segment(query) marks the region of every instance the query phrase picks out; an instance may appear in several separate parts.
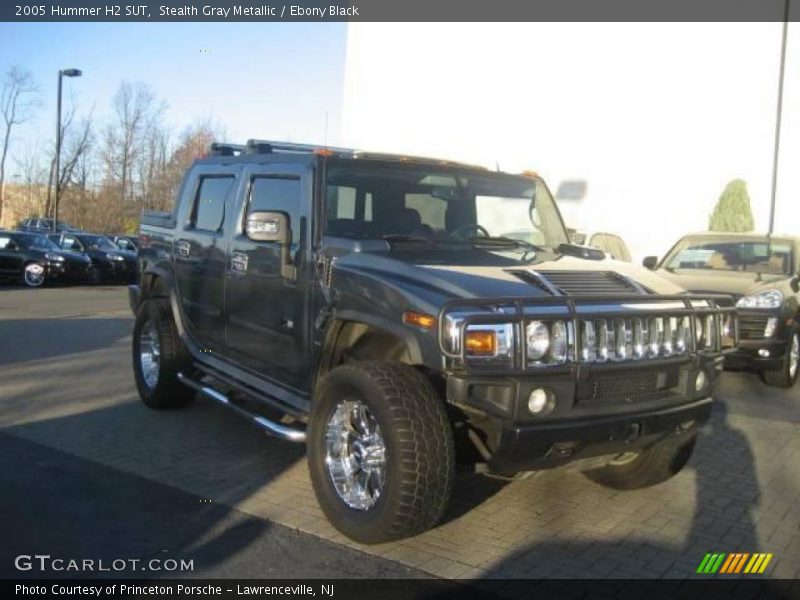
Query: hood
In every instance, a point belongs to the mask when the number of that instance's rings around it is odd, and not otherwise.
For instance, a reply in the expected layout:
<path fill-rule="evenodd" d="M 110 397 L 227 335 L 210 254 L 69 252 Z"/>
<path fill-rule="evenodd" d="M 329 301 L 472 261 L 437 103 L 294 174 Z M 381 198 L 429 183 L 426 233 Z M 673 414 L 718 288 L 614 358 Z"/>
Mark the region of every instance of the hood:
<path fill-rule="evenodd" d="M 777 283 L 787 279 L 786 275 L 763 274 L 759 273 L 735 271 L 721 271 L 690 269 L 671 269 L 661 268 L 657 273 L 672 282 L 692 292 L 730 294 L 736 299 L 753 292 L 772 287 Z"/>
<path fill-rule="evenodd" d="M 452 298 L 512 297 L 527 298 L 554 296 L 578 296 L 603 294 L 627 296 L 650 293 L 663 294 L 681 294 L 683 289 L 648 270 L 628 263 L 612 260 L 589 260 L 540 251 L 534 260 L 527 262 L 520 261 L 521 252 L 491 252 L 483 249 L 467 248 L 455 251 L 451 250 L 432 251 L 430 247 L 418 248 L 397 248 L 381 252 L 354 252 L 338 257 L 335 271 L 348 272 L 389 281 L 397 287 L 404 288 L 437 303 Z"/>
<path fill-rule="evenodd" d="M 72 251 L 64 250 L 57 251 L 51 251 L 62 256 L 68 261 L 71 262 L 83 264 L 89 264 L 91 261 L 91 259 L 81 253 Z"/>

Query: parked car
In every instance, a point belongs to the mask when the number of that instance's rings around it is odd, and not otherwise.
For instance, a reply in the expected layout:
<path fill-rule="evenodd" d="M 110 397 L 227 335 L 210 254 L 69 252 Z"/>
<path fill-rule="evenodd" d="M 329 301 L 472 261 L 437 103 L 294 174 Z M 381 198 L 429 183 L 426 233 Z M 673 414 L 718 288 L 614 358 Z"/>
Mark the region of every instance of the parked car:
<path fill-rule="evenodd" d="M 632 262 L 631 254 L 627 245 L 623 239 L 617 234 L 605 232 L 598 232 L 570 229 L 569 233 L 571 241 L 576 244 L 598 248 L 614 259 L 626 262 Z"/>
<path fill-rule="evenodd" d="M 54 229 L 54 220 L 49 218 L 41 218 L 35 217 L 22 220 L 17 226 L 17 230 L 45 234 L 60 232 L 74 232 L 81 230 L 64 221 L 59 220 Z"/>
<path fill-rule="evenodd" d="M 46 282 L 53 281 L 80 283 L 88 280 L 91 261 L 82 255 L 64 251 L 44 236 L 28 232 L 10 232 L 2 231 L 0 235 L 0 278 L 18 282 L 29 287 L 39 287 Z"/>
<path fill-rule="evenodd" d="M 117 234 L 108 236 L 111 241 L 115 243 L 120 249 L 132 252 L 138 252 L 138 241 L 135 236 L 121 235 L 115 235 Z"/>
<path fill-rule="evenodd" d="M 195 162 L 187 172 L 172 212 L 142 214 L 139 283 L 128 288 L 135 319 L 132 348 L 135 380 L 142 401 L 154 410 L 185 406 L 198 392 L 246 417 L 266 431 L 288 441 L 305 442 L 314 491 L 326 516 L 345 536 L 368 544 L 414 535 L 436 525 L 450 501 L 456 460 L 480 462 L 483 470 L 506 476 L 593 457 L 592 479 L 617 490 L 650 486 L 673 476 L 688 463 L 699 426 L 709 417 L 721 353 L 719 297 L 685 295 L 682 289 L 641 267 L 603 260 L 603 253 L 571 245 L 556 205 L 545 183 L 538 176 L 506 174 L 452 162 L 251 140 L 246 146 L 214 145 L 210 156 Z M 538 245 L 498 235 L 525 221 L 537 230 Z M 700 319 L 707 327 L 698 339 L 693 330 Z"/>
<path fill-rule="evenodd" d="M 74 233 L 50 234 L 48 237 L 59 246 L 64 249 L 80 253 L 92 260 L 92 267 L 90 278 L 91 283 L 129 283 L 136 280 L 137 262 L 137 255 L 133 252 L 122 250 L 108 238 L 102 235 L 80 232 Z"/>
<path fill-rule="evenodd" d="M 767 384 L 783 387 L 793 386 L 797 382 L 800 357 L 800 237 L 729 233 L 703 233 L 685 236 L 677 242 L 660 263 L 653 257 L 645 258 L 644 264 L 672 282 L 694 292 L 703 293 L 709 292 L 730 294 L 737 303 L 740 342 L 736 351 L 726 356 L 725 366 L 732 369 L 747 369 L 758 373 Z"/>

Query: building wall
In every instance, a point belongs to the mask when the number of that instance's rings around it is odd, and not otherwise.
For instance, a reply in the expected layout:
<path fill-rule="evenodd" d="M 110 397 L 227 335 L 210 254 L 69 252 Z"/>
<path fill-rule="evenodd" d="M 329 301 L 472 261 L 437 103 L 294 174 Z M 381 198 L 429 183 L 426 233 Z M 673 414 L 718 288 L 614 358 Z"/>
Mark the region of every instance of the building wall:
<path fill-rule="evenodd" d="M 372 150 L 398 151 L 459 159 L 513 171 L 532 169 L 542 174 L 554 190 L 562 179 L 587 179 L 589 191 L 577 210 L 568 210 L 569 226 L 617 231 L 627 238 L 637 259 L 648 254 L 663 254 L 682 233 L 705 229 L 713 205 L 729 179 L 742 178 L 748 182 L 757 228 L 766 229 L 768 218 L 781 24 L 578 24 L 369 24 L 349 24 L 347 41 L 342 143 Z M 800 48 L 794 23 L 790 31 L 777 230 L 800 231 L 800 83 Z"/>

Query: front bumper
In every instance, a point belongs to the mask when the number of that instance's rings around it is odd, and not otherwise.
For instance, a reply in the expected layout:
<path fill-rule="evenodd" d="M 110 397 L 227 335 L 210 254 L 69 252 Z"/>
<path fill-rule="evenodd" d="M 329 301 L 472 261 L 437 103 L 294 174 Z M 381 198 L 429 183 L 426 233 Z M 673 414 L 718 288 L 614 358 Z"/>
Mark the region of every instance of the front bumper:
<path fill-rule="evenodd" d="M 556 467 L 579 459 L 618 454 L 643 448 L 672 435 L 694 435 L 698 426 L 709 419 L 713 398 L 707 397 L 690 403 L 658 410 L 580 421 L 541 423 L 519 426 L 504 426 L 501 431 L 498 446 L 488 463 L 490 469 L 497 472 L 507 473 Z"/>
<path fill-rule="evenodd" d="M 787 340 L 773 338 L 756 341 L 740 342 L 739 347 L 725 354 L 725 368 L 732 370 L 742 370 L 759 371 L 776 370 L 781 368 L 783 359 L 787 351 Z M 764 352 L 769 352 L 769 356 L 763 356 Z"/>
<path fill-rule="evenodd" d="M 48 261 L 46 267 L 46 275 L 47 279 L 56 281 L 76 283 L 82 283 L 88 281 L 91 264 L 87 263 L 60 262 L 54 261 Z"/>

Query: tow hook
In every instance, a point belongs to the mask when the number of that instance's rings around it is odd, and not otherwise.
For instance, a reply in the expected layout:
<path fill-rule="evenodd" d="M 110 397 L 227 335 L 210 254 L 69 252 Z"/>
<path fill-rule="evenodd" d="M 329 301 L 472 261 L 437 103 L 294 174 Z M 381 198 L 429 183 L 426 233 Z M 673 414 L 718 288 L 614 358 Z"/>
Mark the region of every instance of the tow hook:
<path fill-rule="evenodd" d="M 635 441 L 640 437 L 641 433 L 641 423 L 635 422 L 629 425 L 628 431 L 627 435 L 625 439 L 626 443 L 631 443 Z"/>

